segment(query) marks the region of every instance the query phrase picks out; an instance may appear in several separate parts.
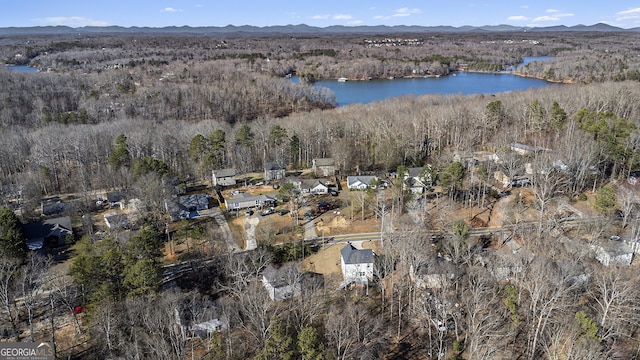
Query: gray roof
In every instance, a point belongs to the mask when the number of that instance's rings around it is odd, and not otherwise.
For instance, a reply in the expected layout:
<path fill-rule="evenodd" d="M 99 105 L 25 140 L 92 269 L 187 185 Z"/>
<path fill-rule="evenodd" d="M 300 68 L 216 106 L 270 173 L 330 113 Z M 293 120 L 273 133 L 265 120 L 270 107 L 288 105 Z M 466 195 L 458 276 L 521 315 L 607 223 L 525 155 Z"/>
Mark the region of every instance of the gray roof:
<path fill-rule="evenodd" d="M 253 201 L 266 202 L 277 201 L 274 197 L 262 194 L 263 195 L 249 195 L 245 193 L 239 193 L 229 199 L 226 199 L 227 202 L 251 202 Z"/>
<path fill-rule="evenodd" d="M 354 184 L 359 181 L 367 185 L 367 186 L 371 184 L 371 182 L 377 179 L 377 177 L 375 176 L 348 176 L 347 179 L 348 186 Z"/>
<path fill-rule="evenodd" d="M 107 192 L 106 196 L 109 203 L 112 203 L 120 201 L 124 199 L 125 197 L 124 193 L 119 191 L 115 191 L 111 192 Z"/>
<path fill-rule="evenodd" d="M 210 197 L 208 194 L 201 193 L 197 194 L 193 194 L 180 196 L 178 199 L 180 206 L 181 206 L 188 210 L 190 208 L 208 207 L 208 204 Z"/>
<path fill-rule="evenodd" d="M 423 167 L 412 167 L 407 169 L 408 171 L 408 176 L 412 178 L 417 177 L 419 177 L 421 172 L 422 172 Z"/>
<path fill-rule="evenodd" d="M 319 180 L 315 179 L 305 179 L 300 181 L 301 183 L 300 187 L 303 189 L 311 189 L 316 187 L 319 185 L 323 185 L 321 186 L 327 187 L 327 185 L 323 182 Z"/>
<path fill-rule="evenodd" d="M 23 225 L 24 234 L 27 240 L 28 247 L 31 249 L 36 249 L 43 246 L 43 240 L 48 237 L 56 237 L 60 240 L 68 233 L 72 233 L 71 221 L 70 216 L 28 223 Z"/>
<path fill-rule="evenodd" d="M 275 162 L 268 162 L 266 163 L 265 164 L 265 170 L 269 171 L 278 170 L 285 170 L 287 169 L 283 166 Z"/>
<path fill-rule="evenodd" d="M 315 165 L 318 166 L 334 166 L 335 164 L 335 160 L 332 158 L 317 158 L 313 160 Z"/>
<path fill-rule="evenodd" d="M 354 247 L 349 242 L 341 251 L 341 256 L 345 264 L 354 264 L 373 263 L 375 255 L 371 249 L 358 249 Z"/>
<path fill-rule="evenodd" d="M 296 267 L 294 263 L 286 263 L 281 265 L 275 265 L 271 264 L 266 267 L 263 273 L 264 279 L 270 283 L 274 288 L 281 287 L 294 284 L 300 281 L 300 273 Z"/>
<path fill-rule="evenodd" d="M 236 175 L 236 170 L 232 168 L 227 168 L 225 169 L 219 169 L 213 170 L 213 176 L 217 177 L 215 178 L 232 177 Z"/>
<path fill-rule="evenodd" d="M 528 145 L 519 143 L 512 143 L 511 146 L 512 149 L 520 149 L 524 151 L 535 152 L 537 152 L 545 150 L 545 148 L 533 146 Z"/>

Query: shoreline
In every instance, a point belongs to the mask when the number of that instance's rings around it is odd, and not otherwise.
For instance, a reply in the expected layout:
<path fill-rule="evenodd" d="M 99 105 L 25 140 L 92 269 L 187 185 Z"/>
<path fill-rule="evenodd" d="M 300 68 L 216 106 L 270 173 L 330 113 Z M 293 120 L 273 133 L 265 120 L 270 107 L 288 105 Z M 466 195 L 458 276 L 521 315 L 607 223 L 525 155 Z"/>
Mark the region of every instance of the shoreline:
<path fill-rule="evenodd" d="M 503 75 L 513 75 L 526 78 L 541 80 L 551 83 L 562 84 L 575 84 L 576 82 L 572 80 L 552 80 L 536 76 L 528 75 L 514 71 L 493 71 L 471 70 L 459 70 L 455 71 L 451 71 L 449 74 L 443 75 L 408 75 L 400 77 L 397 77 L 399 79 L 430 78 L 436 78 L 440 77 L 453 76 L 457 73 L 462 72 L 482 74 Z M 370 77 L 366 79 L 359 79 L 344 77 L 339 78 L 329 78 L 315 81 L 340 81 L 337 79 L 347 78 L 342 82 L 359 81 L 384 80 L 390 80 L 397 79 L 394 77 Z"/>

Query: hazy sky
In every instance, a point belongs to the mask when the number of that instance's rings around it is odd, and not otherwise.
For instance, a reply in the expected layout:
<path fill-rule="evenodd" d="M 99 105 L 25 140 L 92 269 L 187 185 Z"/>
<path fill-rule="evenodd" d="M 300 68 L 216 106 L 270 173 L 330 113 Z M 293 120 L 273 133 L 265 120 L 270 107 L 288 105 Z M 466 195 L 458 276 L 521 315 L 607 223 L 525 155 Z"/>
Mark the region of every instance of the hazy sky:
<path fill-rule="evenodd" d="M 507 24 L 516 26 L 591 25 L 601 22 L 624 28 L 640 27 L 640 1 L 618 0 L 603 2 L 592 0 L 527 0 L 480 0 L 476 1 L 386 0 L 363 1 L 355 0 L 325 0 L 319 1 L 297 0 L 208 0 L 104 0 L 98 1 L 76 0 L 15 0 L 4 3 L 0 17 L 0 27 L 62 25 L 77 27 L 90 25 L 97 26 L 119 25 L 127 27 L 134 26 L 162 27 L 167 26 L 204 26 L 249 25 L 259 26 L 301 24 L 322 27 L 333 25 L 419 25 L 426 26 L 447 25 L 456 26 L 471 25 L 475 26 Z"/>

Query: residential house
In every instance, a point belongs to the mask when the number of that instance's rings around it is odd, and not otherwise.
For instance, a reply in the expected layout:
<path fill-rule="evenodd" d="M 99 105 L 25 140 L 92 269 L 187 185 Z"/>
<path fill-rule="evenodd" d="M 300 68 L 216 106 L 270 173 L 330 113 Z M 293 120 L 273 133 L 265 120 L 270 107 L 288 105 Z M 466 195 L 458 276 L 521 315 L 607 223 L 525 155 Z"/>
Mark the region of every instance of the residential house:
<path fill-rule="evenodd" d="M 208 194 L 202 193 L 195 194 L 185 195 L 178 197 L 178 201 L 181 207 L 182 208 L 190 212 L 205 210 L 209 208 L 209 201 L 211 198 Z"/>
<path fill-rule="evenodd" d="M 329 190 L 328 186 L 320 180 L 310 179 L 304 179 L 299 182 L 299 190 L 304 194 L 327 194 Z"/>
<path fill-rule="evenodd" d="M 511 177 L 507 175 L 502 171 L 499 170 L 494 173 L 494 179 L 498 181 L 504 187 L 520 187 L 530 185 L 530 179 L 526 176 L 515 176 Z"/>
<path fill-rule="evenodd" d="M 476 163 L 485 163 L 492 162 L 497 164 L 501 163 L 501 161 L 499 157 L 495 152 L 483 151 L 477 151 L 473 153 L 473 159 L 474 157 Z"/>
<path fill-rule="evenodd" d="M 175 323 L 179 326 L 181 333 L 184 338 L 192 336 L 197 336 L 202 339 L 210 339 L 211 334 L 228 328 L 228 322 L 226 318 L 222 317 L 214 317 L 213 312 L 207 309 L 202 309 L 198 308 L 197 316 L 193 311 L 188 304 L 182 304 L 175 307 Z M 197 320 L 202 318 L 211 320 L 200 322 Z"/>
<path fill-rule="evenodd" d="M 600 244 L 592 245 L 592 247 L 595 252 L 595 258 L 605 266 L 609 266 L 613 261 L 625 265 L 630 265 L 633 259 L 634 251 L 632 248 L 625 243 L 621 241 L 609 240 L 611 241 L 604 242 Z"/>
<path fill-rule="evenodd" d="M 262 281 L 264 286 L 267 291 L 270 298 L 275 301 L 280 301 L 292 298 L 300 295 L 301 291 L 301 274 L 298 270 L 293 262 L 280 265 L 275 265 L 271 264 L 267 266 L 263 273 L 263 277 Z"/>
<path fill-rule="evenodd" d="M 176 197 L 170 200 L 165 200 L 165 208 L 171 217 L 171 221 L 178 221 L 184 219 L 188 219 L 199 216 L 198 211 L 209 209 L 209 202 L 211 198 L 208 194 L 202 193 L 198 194 L 193 194 Z"/>
<path fill-rule="evenodd" d="M 523 272 L 523 261 L 531 261 L 525 256 L 518 256 L 511 253 L 494 251 L 495 250 L 488 250 L 477 256 L 477 260 L 482 266 L 486 268 L 491 275 L 498 281 L 517 281 Z"/>
<path fill-rule="evenodd" d="M 111 206 L 118 206 L 122 208 L 124 208 L 123 202 L 124 204 L 125 194 L 122 192 L 118 191 L 114 191 L 112 192 L 107 192 L 106 195 L 106 200 L 110 207 Z"/>
<path fill-rule="evenodd" d="M 312 170 L 315 175 L 319 177 L 325 177 L 334 176 L 336 172 L 335 160 L 332 158 L 319 158 L 315 159 L 312 159 Z"/>
<path fill-rule="evenodd" d="M 271 196 L 265 195 L 249 195 L 245 193 L 236 193 L 233 197 L 229 199 L 225 199 L 225 206 L 228 211 L 245 209 L 254 208 L 260 208 L 274 206 L 277 204 L 277 200 Z"/>
<path fill-rule="evenodd" d="M 225 169 L 218 169 L 212 171 L 212 181 L 214 186 L 222 186 L 220 187 L 228 186 L 232 186 L 236 184 L 236 173 L 235 169 L 231 168 Z"/>
<path fill-rule="evenodd" d="M 415 194 L 420 194 L 424 192 L 424 191 L 432 181 L 429 172 L 423 173 L 423 167 L 412 167 L 407 169 L 408 170 L 404 178 L 406 184 L 411 192 Z M 426 165 L 430 168 L 432 166 Z"/>
<path fill-rule="evenodd" d="M 303 194 L 327 194 L 329 190 L 328 186 L 321 180 L 311 179 L 288 178 L 288 182 L 290 182 L 296 190 Z"/>
<path fill-rule="evenodd" d="M 128 217 L 126 214 L 123 214 L 114 212 L 110 212 L 103 215 L 107 228 L 112 229 L 127 229 L 130 225 Z"/>
<path fill-rule="evenodd" d="M 377 182 L 378 178 L 375 176 L 347 176 L 347 188 L 350 190 L 364 190 L 372 186 L 371 184 Z"/>
<path fill-rule="evenodd" d="M 373 279 L 374 263 L 375 253 L 370 249 L 358 249 L 350 243 L 341 249 L 341 265 L 344 281 L 346 283 L 353 283 L 365 285 L 368 285 L 368 281 Z"/>
<path fill-rule="evenodd" d="M 65 245 L 67 236 L 73 235 L 70 217 L 62 217 L 41 221 L 31 222 L 23 225 L 23 228 L 26 239 L 27 247 L 31 250 L 36 250 L 46 246 L 56 246 Z"/>
<path fill-rule="evenodd" d="M 449 287 L 452 283 L 455 276 L 455 268 L 451 262 L 447 261 L 440 257 L 436 257 L 428 264 L 424 264 L 415 268 L 411 265 L 409 271 L 410 278 L 417 288 L 424 289 L 440 289 Z"/>
<path fill-rule="evenodd" d="M 531 146 L 519 143 L 512 143 L 510 146 L 511 150 L 514 151 L 520 155 L 523 156 L 533 155 L 534 154 L 545 150 L 547 149 L 533 146 Z"/>
<path fill-rule="evenodd" d="M 52 198 L 43 199 L 41 202 L 41 214 L 44 216 L 58 215 L 62 214 L 65 210 L 67 204 L 60 199 L 60 197 L 50 197 Z"/>
<path fill-rule="evenodd" d="M 275 162 L 266 162 L 264 168 L 264 181 L 280 180 L 284 179 L 286 175 L 286 168 L 283 166 Z"/>

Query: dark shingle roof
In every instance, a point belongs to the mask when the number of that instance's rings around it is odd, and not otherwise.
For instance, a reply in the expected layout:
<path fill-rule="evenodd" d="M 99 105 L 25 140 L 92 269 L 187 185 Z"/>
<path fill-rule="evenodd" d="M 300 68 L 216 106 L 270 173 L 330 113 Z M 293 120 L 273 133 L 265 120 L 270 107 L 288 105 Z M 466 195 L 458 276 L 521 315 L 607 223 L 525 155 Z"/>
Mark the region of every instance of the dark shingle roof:
<path fill-rule="evenodd" d="M 335 160 L 332 158 L 315 158 L 314 161 L 316 166 L 334 166 L 335 164 Z"/>
<path fill-rule="evenodd" d="M 374 252 L 370 249 L 357 249 L 350 244 L 347 244 L 341 251 L 341 255 L 345 264 L 353 264 L 374 263 Z"/>
<path fill-rule="evenodd" d="M 265 164 L 265 170 L 269 171 L 280 170 L 284 170 L 285 168 L 285 167 L 275 162 L 268 162 L 266 163 Z"/>
<path fill-rule="evenodd" d="M 227 168 L 225 169 L 221 169 L 213 170 L 213 173 L 216 178 L 231 177 L 235 176 L 237 174 L 236 173 L 235 169 L 231 168 Z"/>
<path fill-rule="evenodd" d="M 279 266 L 271 264 L 266 267 L 263 273 L 263 277 L 275 288 L 294 284 L 298 282 L 300 277 L 300 274 L 296 267 L 294 263 L 286 263 Z"/>

